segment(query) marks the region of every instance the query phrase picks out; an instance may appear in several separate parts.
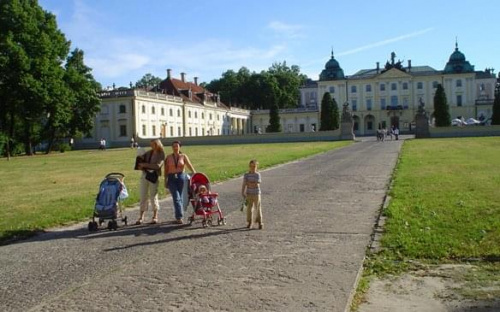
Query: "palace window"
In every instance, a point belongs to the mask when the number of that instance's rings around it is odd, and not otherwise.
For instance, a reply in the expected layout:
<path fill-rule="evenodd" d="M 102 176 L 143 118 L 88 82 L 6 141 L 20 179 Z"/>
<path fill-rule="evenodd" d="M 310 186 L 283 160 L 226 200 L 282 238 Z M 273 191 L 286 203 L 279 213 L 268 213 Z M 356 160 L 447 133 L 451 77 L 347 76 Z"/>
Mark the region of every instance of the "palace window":
<path fill-rule="evenodd" d="M 380 91 L 385 91 L 385 85 L 386 84 L 382 83 L 380 85 Z"/>
<path fill-rule="evenodd" d="M 169 110 L 169 116 L 173 116 L 173 110 L 171 107 Z"/>
<path fill-rule="evenodd" d="M 334 86 L 330 86 L 329 88 L 329 92 L 332 93 L 336 92 L 335 91 L 335 87 Z"/>
<path fill-rule="evenodd" d="M 372 109 L 372 101 L 371 99 L 367 99 L 366 102 L 366 109 L 369 111 L 373 110 Z"/>
<path fill-rule="evenodd" d="M 155 112 L 155 107 L 153 107 L 155 106 L 151 107 L 151 112 L 154 116 Z"/>
<path fill-rule="evenodd" d="M 385 110 L 386 108 L 386 100 L 385 98 L 381 98 L 380 101 L 380 108 L 381 110 Z"/>
<path fill-rule="evenodd" d="M 371 92 L 372 90 L 372 86 L 368 84 L 368 85 L 365 86 L 365 91 L 367 92 Z"/>
<path fill-rule="evenodd" d="M 142 125 L 142 135 L 145 136 L 146 136 L 146 125 Z"/>
<path fill-rule="evenodd" d="M 432 85 L 434 87 L 432 88 L 437 88 L 438 84 L 437 80 L 436 82 L 435 80 Z"/>
<path fill-rule="evenodd" d="M 141 110 L 144 115 L 146 113 L 146 109 L 145 105 L 142 105 L 142 106 Z"/>
<path fill-rule="evenodd" d="M 119 108 L 119 113 L 122 114 L 126 113 L 126 106 L 124 105 L 120 105 Z"/>
<path fill-rule="evenodd" d="M 462 87 L 462 80 L 458 79 L 460 80 L 456 80 L 456 87 Z"/>
<path fill-rule="evenodd" d="M 352 100 L 351 103 L 352 109 L 353 111 L 357 111 L 357 100 Z"/>
<path fill-rule="evenodd" d="M 423 83 L 422 82 L 418 82 L 417 85 L 417 89 L 421 89 L 419 90 L 423 89 Z"/>
<path fill-rule="evenodd" d="M 355 86 L 351 86 L 351 93 L 357 93 L 357 87 Z"/>
<path fill-rule="evenodd" d="M 396 83 L 392 83 L 391 86 L 391 90 L 394 90 L 392 91 L 397 90 L 397 84 Z"/>
<path fill-rule="evenodd" d="M 126 125 L 120 125 L 119 128 L 120 137 L 127 137 L 127 129 Z"/>
<path fill-rule="evenodd" d="M 408 83 L 406 82 L 405 81 L 402 85 L 402 89 L 404 90 L 408 90 Z"/>
<path fill-rule="evenodd" d="M 462 106 L 462 95 L 457 95 L 457 106 L 460 107 Z"/>

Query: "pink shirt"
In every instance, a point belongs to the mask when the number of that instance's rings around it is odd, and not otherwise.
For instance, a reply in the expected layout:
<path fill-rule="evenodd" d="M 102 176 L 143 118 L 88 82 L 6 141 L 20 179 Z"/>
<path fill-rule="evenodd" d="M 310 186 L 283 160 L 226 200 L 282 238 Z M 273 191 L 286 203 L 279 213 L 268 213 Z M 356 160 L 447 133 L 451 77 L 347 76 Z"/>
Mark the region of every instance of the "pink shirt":
<path fill-rule="evenodd" d="M 169 154 L 166 159 L 166 166 L 167 174 L 173 174 L 183 172 L 184 170 L 185 163 L 183 154 L 180 154 L 177 156 L 173 154 Z"/>

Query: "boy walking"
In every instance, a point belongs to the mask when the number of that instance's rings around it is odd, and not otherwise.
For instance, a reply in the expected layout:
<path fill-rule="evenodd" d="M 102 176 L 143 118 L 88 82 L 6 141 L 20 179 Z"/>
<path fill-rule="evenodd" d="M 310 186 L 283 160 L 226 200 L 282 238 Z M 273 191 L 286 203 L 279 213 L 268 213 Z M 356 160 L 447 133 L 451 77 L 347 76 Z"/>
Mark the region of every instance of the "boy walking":
<path fill-rule="evenodd" d="M 261 180 L 261 176 L 259 172 L 257 172 L 258 166 L 257 160 L 251 160 L 249 163 L 249 172 L 245 173 L 243 178 L 242 191 L 242 195 L 245 199 L 246 203 L 247 215 L 247 228 L 251 228 L 253 220 L 253 209 L 255 208 L 257 216 L 255 221 L 259 224 L 259 229 L 263 229 L 263 222 L 261 206 L 261 191 L 260 186 Z"/>

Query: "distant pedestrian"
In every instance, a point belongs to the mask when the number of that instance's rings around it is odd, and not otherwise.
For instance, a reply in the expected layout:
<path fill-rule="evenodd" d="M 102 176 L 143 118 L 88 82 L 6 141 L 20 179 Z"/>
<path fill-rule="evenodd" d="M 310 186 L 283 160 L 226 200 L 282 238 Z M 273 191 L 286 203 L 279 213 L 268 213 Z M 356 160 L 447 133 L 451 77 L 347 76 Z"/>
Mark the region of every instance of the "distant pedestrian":
<path fill-rule="evenodd" d="M 71 149 L 73 149 L 74 141 L 73 137 L 72 139 L 71 137 L 69 140 L 69 145 Z"/>
<path fill-rule="evenodd" d="M 130 147 L 133 148 L 135 148 L 135 140 L 133 136 L 130 141 L 131 145 Z"/>
<path fill-rule="evenodd" d="M 396 126 L 394 129 L 394 132 L 395 140 L 398 140 L 399 136 L 399 130 Z"/>
<path fill-rule="evenodd" d="M 105 150 L 106 148 L 106 140 L 103 138 L 101 138 L 99 148 L 101 150 Z"/>
<path fill-rule="evenodd" d="M 260 186 L 261 182 L 261 176 L 258 170 L 258 160 L 251 160 L 249 163 L 249 172 L 245 173 L 243 177 L 242 190 L 242 195 L 245 199 L 247 212 L 247 228 L 251 228 L 253 221 L 253 210 L 254 208 L 257 215 L 255 221 L 259 224 L 259 229 L 263 229 L 263 220 L 261 204 L 261 190 Z"/>

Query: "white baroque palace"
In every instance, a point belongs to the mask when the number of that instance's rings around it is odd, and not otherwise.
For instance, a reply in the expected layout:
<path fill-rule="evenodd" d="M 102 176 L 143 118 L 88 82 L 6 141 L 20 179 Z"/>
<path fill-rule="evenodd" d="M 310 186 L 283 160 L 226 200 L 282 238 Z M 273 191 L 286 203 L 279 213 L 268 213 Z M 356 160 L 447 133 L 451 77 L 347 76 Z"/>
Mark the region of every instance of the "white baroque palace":
<path fill-rule="evenodd" d="M 437 70 L 427 66 L 412 66 L 410 59 L 404 65 L 391 54 L 391 59 L 382 68 L 377 61 L 375 68 L 360 70 L 350 77 L 346 76 L 332 52 L 331 57 L 320 74 L 318 81 L 308 80 L 300 89 L 299 107 L 295 109 L 282 109 L 279 113 L 283 132 L 312 132 L 320 129 L 320 104 L 324 94 L 328 91 L 336 101 L 340 109 L 347 103 L 353 115 L 355 136 L 373 135 L 378 128 L 398 127 L 402 133 L 412 132 L 414 128 L 414 119 L 419 106 L 422 104 L 431 117 L 433 116 L 433 99 L 437 85 L 441 84 L 444 88 L 452 119 L 458 117 L 481 119 L 491 118 L 496 79 L 492 68 L 477 72 L 456 46 L 443 70 Z M 221 102 L 218 95 L 214 94 L 199 86 L 195 76 L 193 83 L 185 80 L 186 75 L 182 72 L 180 79 L 173 78 L 169 68 L 166 79 L 157 86 L 148 90 L 134 88 L 102 91 L 100 95 L 102 102 L 101 112 L 97 114 L 93 133 L 81 141 L 85 143 L 97 142 L 102 138 L 110 142 L 127 144 L 132 139 L 140 139 L 229 135 L 240 135 L 252 133 L 264 133 L 269 123 L 269 110 L 249 110 L 228 106 Z"/>
<path fill-rule="evenodd" d="M 172 78 L 170 69 L 167 78 L 153 89 L 149 90 L 134 88 L 122 88 L 114 90 L 100 92 L 100 97 L 102 101 L 100 113 L 97 114 L 92 136 L 82 139 L 84 143 L 92 143 L 103 138 L 108 142 L 127 144 L 133 138 L 135 140 L 155 138 L 231 135 L 244 134 L 250 132 L 250 111 L 234 107 L 228 107 L 219 100 L 219 96 L 209 92 L 197 84 L 197 77 L 194 82 L 185 82 L 185 74 L 181 73 L 181 79 Z"/>
<path fill-rule="evenodd" d="M 328 91 L 340 107 L 347 102 L 353 114 L 354 126 L 354 134 L 359 135 L 373 135 L 379 127 L 383 128 L 396 127 L 403 133 L 411 132 L 414 128 L 415 116 L 419 105 L 423 105 L 427 112 L 433 117 L 433 101 L 437 85 L 440 84 L 444 87 L 451 118 L 461 117 L 485 120 L 491 117 L 496 79 L 492 68 L 484 71 L 475 71 L 473 67 L 467 60 L 456 44 L 455 50 L 450 56 L 443 70 L 436 70 L 428 66 L 412 66 L 410 59 L 405 66 L 399 61 L 395 61 L 395 54 L 391 53 L 391 59 L 381 68 L 378 61 L 375 68 L 360 70 L 350 77 L 346 76 L 332 52 L 331 58 L 326 64 L 317 81 L 310 81 L 301 88 L 301 107 L 319 107 L 324 94 Z"/>

